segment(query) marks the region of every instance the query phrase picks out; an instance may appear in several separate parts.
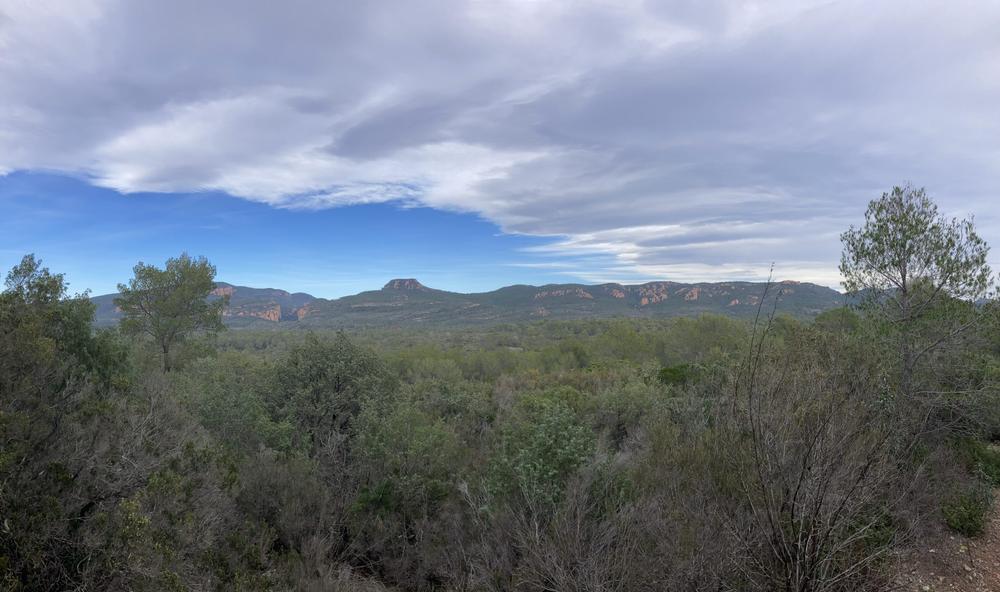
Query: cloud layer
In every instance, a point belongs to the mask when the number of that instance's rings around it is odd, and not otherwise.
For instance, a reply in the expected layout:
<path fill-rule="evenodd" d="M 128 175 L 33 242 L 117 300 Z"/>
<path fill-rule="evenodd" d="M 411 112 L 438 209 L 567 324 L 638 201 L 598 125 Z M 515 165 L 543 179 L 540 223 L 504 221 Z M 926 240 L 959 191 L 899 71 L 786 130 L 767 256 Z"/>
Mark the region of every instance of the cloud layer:
<path fill-rule="evenodd" d="M 122 192 L 216 190 L 285 208 L 318 208 L 391 201 L 480 214 L 508 232 L 554 237 L 536 256 L 569 263 L 565 272 L 592 281 L 666 278 L 680 280 L 759 279 L 775 261 L 780 276 L 837 284 L 838 233 L 860 218 L 867 200 L 906 179 L 927 187 L 950 214 L 975 213 L 987 240 L 1000 241 L 1000 110 L 1000 4 L 992 2 L 848 1 L 769 1 L 681 0 L 672 2 L 499 0 L 374 2 L 268 1 L 0 0 L 0 171 L 44 169 L 79 174 Z"/>

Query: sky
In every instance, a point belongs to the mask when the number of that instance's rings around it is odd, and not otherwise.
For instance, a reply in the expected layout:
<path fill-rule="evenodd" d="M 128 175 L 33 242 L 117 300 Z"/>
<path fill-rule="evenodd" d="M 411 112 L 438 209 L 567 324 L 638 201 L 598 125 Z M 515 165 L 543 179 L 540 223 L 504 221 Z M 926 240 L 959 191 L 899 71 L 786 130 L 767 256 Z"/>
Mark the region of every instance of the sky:
<path fill-rule="evenodd" d="M 460 291 L 483 291 L 514 283 L 762 280 L 773 263 L 776 276 L 838 287 L 839 234 L 862 220 L 867 201 L 906 181 L 926 188 L 947 216 L 974 216 L 981 235 L 992 244 L 1000 243 L 1000 2 L 893 0 L 649 1 L 525 0 L 385 0 L 380 2 L 229 0 L 0 0 L 0 266 L 7 270 L 29 251 L 69 279 L 72 289 L 111 292 L 137 261 L 160 264 L 181 252 L 209 257 L 223 281 L 334 297 L 377 287 L 392 277 L 416 277 L 429 286 Z"/>

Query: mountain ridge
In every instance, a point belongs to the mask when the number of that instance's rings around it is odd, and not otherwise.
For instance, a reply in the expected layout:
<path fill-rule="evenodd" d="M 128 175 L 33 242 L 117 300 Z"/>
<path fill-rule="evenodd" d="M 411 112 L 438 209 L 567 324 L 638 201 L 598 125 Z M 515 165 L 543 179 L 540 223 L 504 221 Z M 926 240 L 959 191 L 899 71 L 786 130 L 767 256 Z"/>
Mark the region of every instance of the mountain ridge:
<path fill-rule="evenodd" d="M 334 299 L 319 298 L 303 292 L 291 293 L 277 288 L 257 288 L 218 282 L 209 299 L 230 297 L 224 313 L 226 323 L 235 328 L 269 326 L 320 328 L 369 328 L 399 326 L 448 326 L 477 325 L 550 319 L 687 316 L 710 313 L 746 318 L 755 313 L 766 291 L 769 308 L 778 297 L 777 311 L 805 319 L 845 303 L 844 295 L 825 286 L 791 280 L 776 282 L 713 282 L 687 283 L 668 281 L 654 281 L 637 284 L 606 283 L 593 285 L 574 283 L 535 285 L 517 284 L 486 292 L 472 293 L 451 292 L 427 287 L 414 278 L 395 278 L 380 288 Z M 121 316 L 112 303 L 117 294 L 105 294 L 90 299 L 96 304 L 95 323 L 100 326 L 113 325 Z"/>

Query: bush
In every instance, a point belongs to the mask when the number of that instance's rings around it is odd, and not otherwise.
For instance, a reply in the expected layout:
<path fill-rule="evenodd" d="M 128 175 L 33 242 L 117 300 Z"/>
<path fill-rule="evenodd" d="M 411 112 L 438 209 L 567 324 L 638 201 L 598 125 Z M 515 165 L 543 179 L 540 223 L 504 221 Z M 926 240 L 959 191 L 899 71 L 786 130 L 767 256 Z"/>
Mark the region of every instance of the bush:
<path fill-rule="evenodd" d="M 657 377 L 660 383 L 666 385 L 685 385 L 695 377 L 695 368 L 689 364 L 680 364 L 678 365 L 662 367 L 658 373 Z"/>
<path fill-rule="evenodd" d="M 977 485 L 954 495 L 943 504 L 942 509 L 946 523 L 952 529 L 959 533 L 969 537 L 977 536 L 984 531 L 987 518 L 992 508 L 993 496 L 989 489 L 981 485 Z"/>
<path fill-rule="evenodd" d="M 267 400 L 272 388 L 273 366 L 242 353 L 226 352 L 215 357 L 199 359 L 180 371 L 173 372 L 171 378 L 176 393 L 209 432 L 227 449 L 253 455 L 261 445 L 277 450 L 285 451 L 291 448 L 293 429 L 289 421 L 275 421 L 268 411 Z"/>
<path fill-rule="evenodd" d="M 395 391 L 395 380 L 373 352 L 355 344 L 342 333 L 338 333 L 333 339 L 324 339 L 310 333 L 303 344 L 292 348 L 278 364 L 276 373 L 277 387 L 271 398 L 270 408 L 282 420 L 287 420 L 296 428 L 293 444 L 315 456 L 349 437 L 352 423 L 365 403 L 371 404 Z"/>
<path fill-rule="evenodd" d="M 561 497 L 566 481 L 594 452 L 596 438 L 589 427 L 582 424 L 571 406 L 574 390 L 565 388 L 551 390 L 538 397 L 527 397 L 521 403 L 522 416 L 501 430 L 500 448 L 494 459 L 491 474 L 492 490 L 509 494 L 518 492 L 530 503 L 554 503 Z"/>
<path fill-rule="evenodd" d="M 454 476 L 462 465 L 462 453 L 455 434 L 443 420 L 428 415 L 408 403 L 401 403 L 386 413 L 376 410 L 364 413 L 359 423 L 359 456 L 364 462 L 369 482 L 362 491 L 356 507 L 378 513 L 399 512 L 402 518 L 411 518 L 427 513 L 431 513 L 452 488 Z"/>
<path fill-rule="evenodd" d="M 959 452 L 969 469 L 975 474 L 994 487 L 1000 487 L 1000 451 L 984 442 L 973 438 L 965 438 L 958 441 L 957 446 Z"/>

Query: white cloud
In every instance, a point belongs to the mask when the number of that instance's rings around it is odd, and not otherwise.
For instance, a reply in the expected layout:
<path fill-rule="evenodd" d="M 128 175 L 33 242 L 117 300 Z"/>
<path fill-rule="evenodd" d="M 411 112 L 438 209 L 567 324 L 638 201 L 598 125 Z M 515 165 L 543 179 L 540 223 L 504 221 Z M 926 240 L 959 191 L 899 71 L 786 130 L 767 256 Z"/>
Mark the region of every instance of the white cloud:
<path fill-rule="evenodd" d="M 122 192 L 216 190 L 286 208 L 320 208 L 389 201 L 478 213 L 508 232 L 553 237 L 552 243 L 537 251 L 581 278 L 761 279 L 773 261 L 784 276 L 836 285 L 837 234 L 860 216 L 867 200 L 905 179 L 926 185 L 949 213 L 975 212 L 988 241 L 1000 242 L 1000 213 L 992 197 L 1000 182 L 1000 82 L 1000 5 L 982 2 L 838 1 L 509 1 L 342 3 L 301 0 L 286 2 L 95 0 L 73 2 L 0 0 L 0 170 L 47 169 L 83 175 Z"/>

